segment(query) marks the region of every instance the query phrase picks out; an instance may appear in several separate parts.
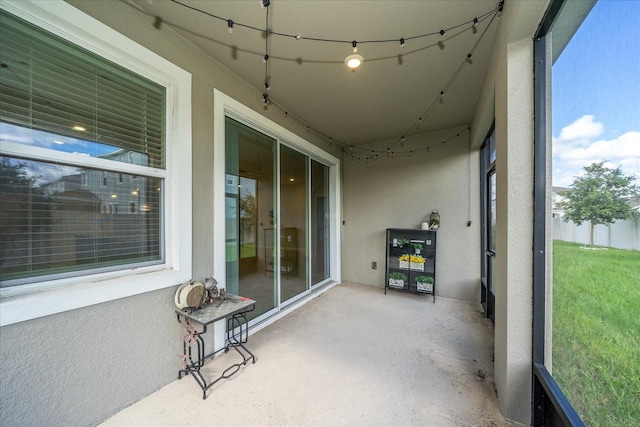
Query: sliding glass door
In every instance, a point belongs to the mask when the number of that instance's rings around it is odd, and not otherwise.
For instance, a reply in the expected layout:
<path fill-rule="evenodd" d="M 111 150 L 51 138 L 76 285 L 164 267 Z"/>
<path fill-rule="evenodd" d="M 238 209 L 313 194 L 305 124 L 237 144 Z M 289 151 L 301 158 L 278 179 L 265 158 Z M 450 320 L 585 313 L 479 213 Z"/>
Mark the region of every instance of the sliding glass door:
<path fill-rule="evenodd" d="M 302 293 L 308 289 L 307 271 L 307 220 L 308 157 L 284 145 L 280 149 L 280 267 L 279 272 L 280 276 L 281 302 L 286 301 Z"/>
<path fill-rule="evenodd" d="M 330 277 L 330 259 L 329 255 L 330 239 L 329 168 L 315 160 L 311 160 L 311 201 L 310 217 L 311 227 L 311 285 L 317 285 Z"/>
<path fill-rule="evenodd" d="M 277 307 L 276 279 L 274 275 L 274 256 L 273 231 L 275 224 L 275 188 L 276 140 L 227 117 L 225 125 L 226 179 L 225 191 L 226 249 L 226 290 L 231 293 L 241 295 L 256 300 L 256 310 L 251 313 L 252 317 L 257 317 Z"/>
<path fill-rule="evenodd" d="M 312 286 L 326 283 L 330 277 L 330 168 L 298 150 L 237 120 L 227 117 L 225 121 L 225 194 L 226 288 L 228 292 L 257 300 L 256 309 L 251 315 L 253 319 L 274 311 L 308 293 Z"/>

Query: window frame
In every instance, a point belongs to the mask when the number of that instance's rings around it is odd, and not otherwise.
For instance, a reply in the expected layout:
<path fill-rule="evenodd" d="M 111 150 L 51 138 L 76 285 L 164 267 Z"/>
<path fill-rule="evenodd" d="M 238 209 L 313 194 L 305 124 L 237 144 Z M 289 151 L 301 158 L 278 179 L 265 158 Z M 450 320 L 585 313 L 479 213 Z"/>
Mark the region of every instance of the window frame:
<path fill-rule="evenodd" d="M 161 231 L 164 237 L 164 263 L 142 267 L 127 267 L 114 271 L 104 272 L 14 286 L 0 289 L 0 326 L 11 324 L 173 286 L 191 278 L 192 227 L 191 120 L 191 74 L 165 59 L 63 1 L 31 2 L 7 0 L 0 4 L 2 9 L 155 82 L 166 88 L 166 169 L 154 169 L 114 162 L 111 171 L 162 178 L 164 185 L 164 198 Z M 0 152 L 4 155 L 46 161 L 59 160 L 85 166 L 101 167 L 106 159 L 78 158 L 69 153 L 52 153 L 45 149 L 3 143 Z"/>

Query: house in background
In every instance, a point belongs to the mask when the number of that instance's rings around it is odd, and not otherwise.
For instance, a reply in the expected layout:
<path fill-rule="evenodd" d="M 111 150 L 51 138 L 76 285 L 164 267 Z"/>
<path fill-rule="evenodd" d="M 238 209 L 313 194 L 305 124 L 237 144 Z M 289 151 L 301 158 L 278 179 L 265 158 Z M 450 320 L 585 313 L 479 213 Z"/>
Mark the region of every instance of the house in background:
<path fill-rule="evenodd" d="M 271 39 L 271 80 L 263 81 L 264 65 L 247 67 L 245 62 L 263 58 L 262 34 L 244 35 L 239 25 L 246 2 L 191 2 L 200 6 L 238 14 L 235 27 L 233 21 L 222 22 L 222 33 L 210 34 L 212 20 L 182 8 L 175 1 L 2 1 L 2 156 L 5 164 L 28 172 L 20 187 L 24 195 L 56 179 L 46 174 L 65 164 L 75 169 L 65 176 L 106 177 L 105 187 L 126 189 L 103 194 L 95 200 L 133 198 L 124 206 L 129 220 L 145 219 L 145 233 L 130 224 L 129 233 L 144 237 L 138 248 L 114 258 L 102 243 L 84 241 L 73 246 L 75 263 L 38 265 L 27 255 L 2 272 L 0 293 L 0 411 L 7 425 L 94 425 L 175 379 L 175 354 L 181 351 L 180 329 L 177 326 L 172 302 L 177 285 L 212 274 L 230 291 L 251 296 L 258 301 L 252 332 L 264 327 L 319 293 L 343 281 L 383 287 L 383 270 L 370 267 L 384 261 L 385 228 L 417 228 L 434 208 L 442 214 L 438 233 L 438 296 L 481 302 L 495 325 L 495 387 L 505 416 L 523 424 L 551 422 L 564 409 L 555 407 L 553 382 L 545 368 L 549 347 L 544 348 L 547 238 L 534 218 L 534 209 L 551 218 L 545 148 L 549 142 L 547 84 L 552 58 L 552 40 L 548 36 L 554 23 L 560 28 L 553 40 L 553 53 L 562 51 L 594 2 L 509 1 L 495 5 L 495 1 L 458 2 L 270 2 L 284 16 L 289 14 L 308 34 L 323 34 L 329 20 L 317 11 L 331 7 L 368 11 L 372 19 L 385 19 L 388 26 L 362 22 L 352 31 L 365 39 L 370 28 L 413 27 L 416 35 L 447 20 L 448 29 L 465 22 L 469 25 L 451 38 L 429 46 L 449 54 L 452 50 L 462 61 L 442 62 L 442 68 L 424 67 L 409 88 L 401 85 L 414 57 L 396 53 L 400 45 L 379 53 L 370 68 L 351 73 L 334 60 L 322 60 L 335 52 L 335 46 L 306 44 L 303 54 L 292 43 L 303 42 L 290 37 L 280 51 Z M 96 149 L 81 155 L 45 138 L 74 137 Z M 97 146 L 145 153 L 145 161 L 108 157 Z M 48 137 L 21 138 L 6 131 L 8 124 L 47 132 Z M 78 215 L 79 223 L 99 227 L 109 212 Z M 421 90 L 436 97 L 436 107 L 422 123 L 425 100 Z M 18 224 L 28 246 L 35 232 L 29 223 Z M 224 325 L 216 325 L 212 335 L 219 346 L 223 342 Z M 402 13 L 374 18 L 382 7 Z M 220 38 L 229 28 L 236 40 Z M 264 23 L 264 11 L 250 16 Z M 363 88 L 357 79 L 378 83 Z M 361 43 L 359 53 L 365 56 L 366 43 Z M 87 127 L 71 129 L 79 120 Z M 386 104 L 377 114 L 372 106 Z"/>

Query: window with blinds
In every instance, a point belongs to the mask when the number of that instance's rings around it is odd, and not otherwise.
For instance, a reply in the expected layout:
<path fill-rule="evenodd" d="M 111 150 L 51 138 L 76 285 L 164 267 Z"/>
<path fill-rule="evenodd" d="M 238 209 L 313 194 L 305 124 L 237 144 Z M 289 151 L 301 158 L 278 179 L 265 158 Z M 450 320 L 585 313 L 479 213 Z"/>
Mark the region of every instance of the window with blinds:
<path fill-rule="evenodd" d="M 59 278 L 160 263 L 164 261 L 162 212 L 165 171 L 165 87 L 147 79 L 1 10 L 0 19 L 0 286 L 5 287 Z"/>

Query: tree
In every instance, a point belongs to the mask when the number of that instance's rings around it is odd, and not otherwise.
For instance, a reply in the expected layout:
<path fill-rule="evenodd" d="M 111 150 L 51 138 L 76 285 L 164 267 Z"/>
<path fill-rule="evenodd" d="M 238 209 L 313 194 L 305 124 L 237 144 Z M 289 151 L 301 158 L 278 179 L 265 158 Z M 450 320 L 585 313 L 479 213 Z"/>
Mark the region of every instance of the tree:
<path fill-rule="evenodd" d="M 591 226 L 590 241 L 593 246 L 595 224 L 610 224 L 617 220 L 625 220 L 634 218 L 639 214 L 630 203 L 635 198 L 639 197 L 640 190 L 634 182 L 636 178 L 634 175 L 627 176 L 623 174 L 619 167 L 615 169 L 611 169 L 604 166 L 604 162 L 595 162 L 588 166 L 584 167 L 585 174 L 576 178 L 569 190 L 562 194 L 564 200 L 558 203 L 558 207 L 565 210 L 564 220 L 568 222 L 570 220 L 579 225 L 588 220 Z"/>

